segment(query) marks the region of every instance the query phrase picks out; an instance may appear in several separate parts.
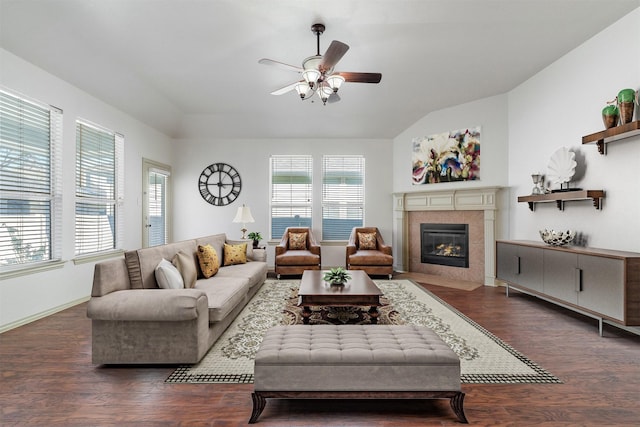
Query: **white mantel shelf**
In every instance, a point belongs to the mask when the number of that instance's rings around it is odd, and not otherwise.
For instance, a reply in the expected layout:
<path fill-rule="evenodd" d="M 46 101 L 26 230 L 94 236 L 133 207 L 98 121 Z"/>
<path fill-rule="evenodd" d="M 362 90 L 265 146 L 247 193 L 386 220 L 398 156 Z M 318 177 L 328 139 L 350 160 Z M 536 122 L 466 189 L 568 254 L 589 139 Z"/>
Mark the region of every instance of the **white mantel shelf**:
<path fill-rule="evenodd" d="M 495 286 L 495 262 L 496 228 L 497 195 L 501 187 L 479 187 L 475 188 L 397 193 L 393 193 L 394 205 L 394 224 L 393 237 L 394 254 L 399 254 L 394 261 L 396 264 L 395 269 L 402 271 L 407 271 L 408 261 L 408 235 L 407 212 L 416 211 L 444 211 L 477 210 L 484 211 L 485 285 Z"/>

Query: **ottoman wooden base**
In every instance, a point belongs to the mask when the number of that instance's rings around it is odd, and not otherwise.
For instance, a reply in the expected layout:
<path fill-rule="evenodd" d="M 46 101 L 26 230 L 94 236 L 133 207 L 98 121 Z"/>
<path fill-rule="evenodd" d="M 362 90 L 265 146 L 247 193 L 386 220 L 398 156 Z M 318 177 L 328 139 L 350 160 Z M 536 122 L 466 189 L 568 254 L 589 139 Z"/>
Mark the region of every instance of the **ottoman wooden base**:
<path fill-rule="evenodd" d="M 266 405 L 266 398 L 307 399 L 450 399 L 450 405 L 461 423 L 468 423 L 464 413 L 463 404 L 465 393 L 461 392 L 448 391 L 438 392 L 436 391 L 430 392 L 348 392 L 340 391 L 336 392 L 292 391 L 267 391 L 252 393 L 253 409 L 251 417 L 249 421 L 250 424 L 256 423 L 259 417 Z"/>
<path fill-rule="evenodd" d="M 463 408 L 464 395 L 460 386 L 460 358 L 429 328 L 410 325 L 290 325 L 274 327 L 268 330 L 256 355 L 254 380 L 253 407 L 250 423 L 255 423 L 264 409 L 267 398 L 320 399 L 448 399 L 460 422 L 467 423 Z"/>

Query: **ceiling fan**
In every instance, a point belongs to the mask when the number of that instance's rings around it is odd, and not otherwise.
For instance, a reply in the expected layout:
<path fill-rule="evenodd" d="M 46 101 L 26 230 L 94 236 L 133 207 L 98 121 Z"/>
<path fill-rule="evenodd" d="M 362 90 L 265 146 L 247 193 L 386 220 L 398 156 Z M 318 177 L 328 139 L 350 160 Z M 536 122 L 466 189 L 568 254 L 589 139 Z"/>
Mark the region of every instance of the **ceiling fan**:
<path fill-rule="evenodd" d="M 382 77 L 380 73 L 346 72 L 334 72 L 334 67 L 349 49 L 348 45 L 336 40 L 332 41 L 324 55 L 320 55 L 320 36 L 325 30 L 325 25 L 317 23 L 311 26 L 311 31 L 317 36 L 317 54 L 303 60 L 302 67 L 296 66 L 265 58 L 258 60 L 260 64 L 275 66 L 302 74 L 303 79 L 271 92 L 272 95 L 281 95 L 293 90 L 297 92 L 302 100 L 310 99 L 316 93 L 324 104 L 340 101 L 340 97 L 337 93 L 343 82 L 362 83 L 379 83 Z"/>

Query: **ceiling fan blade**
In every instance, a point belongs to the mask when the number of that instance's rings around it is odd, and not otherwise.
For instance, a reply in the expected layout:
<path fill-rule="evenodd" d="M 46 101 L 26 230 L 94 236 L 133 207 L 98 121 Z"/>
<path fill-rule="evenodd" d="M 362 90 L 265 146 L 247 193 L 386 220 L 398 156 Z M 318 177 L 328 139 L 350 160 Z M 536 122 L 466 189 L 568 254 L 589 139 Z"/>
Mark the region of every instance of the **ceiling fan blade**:
<path fill-rule="evenodd" d="M 275 66 L 282 69 L 289 71 L 294 71 L 300 73 L 304 70 L 300 67 L 288 64 L 273 60 L 265 58 L 258 60 L 258 63 L 265 65 Z"/>
<path fill-rule="evenodd" d="M 344 77 L 346 82 L 361 83 L 379 83 L 382 77 L 381 73 L 374 73 L 352 72 L 337 72 L 332 75 L 339 75 Z"/>
<path fill-rule="evenodd" d="M 330 45 L 324 55 L 321 63 L 319 66 L 320 71 L 323 72 L 327 71 L 333 68 L 341 58 L 342 58 L 349 48 L 349 46 L 339 41 L 334 40 Z"/>
<path fill-rule="evenodd" d="M 328 97 L 327 102 L 328 103 L 334 103 L 340 101 L 341 98 L 340 97 L 338 93 L 333 93 Z"/>
<path fill-rule="evenodd" d="M 295 82 L 293 83 L 276 90 L 272 92 L 271 91 L 271 95 L 281 95 L 286 93 L 292 90 L 294 90 L 295 86 L 300 82 Z"/>

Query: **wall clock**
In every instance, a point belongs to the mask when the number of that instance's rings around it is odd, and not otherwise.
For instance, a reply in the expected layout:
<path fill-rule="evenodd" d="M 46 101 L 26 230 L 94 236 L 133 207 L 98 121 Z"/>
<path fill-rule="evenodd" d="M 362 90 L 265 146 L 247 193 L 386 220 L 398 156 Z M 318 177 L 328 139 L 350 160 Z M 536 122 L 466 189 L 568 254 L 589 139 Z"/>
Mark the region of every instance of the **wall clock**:
<path fill-rule="evenodd" d="M 239 174 L 235 168 L 225 163 L 215 163 L 206 167 L 202 172 L 199 178 L 198 186 L 201 195 L 205 201 L 215 206 L 224 206 L 233 202 L 239 196 L 241 189 L 241 179 Z"/>

